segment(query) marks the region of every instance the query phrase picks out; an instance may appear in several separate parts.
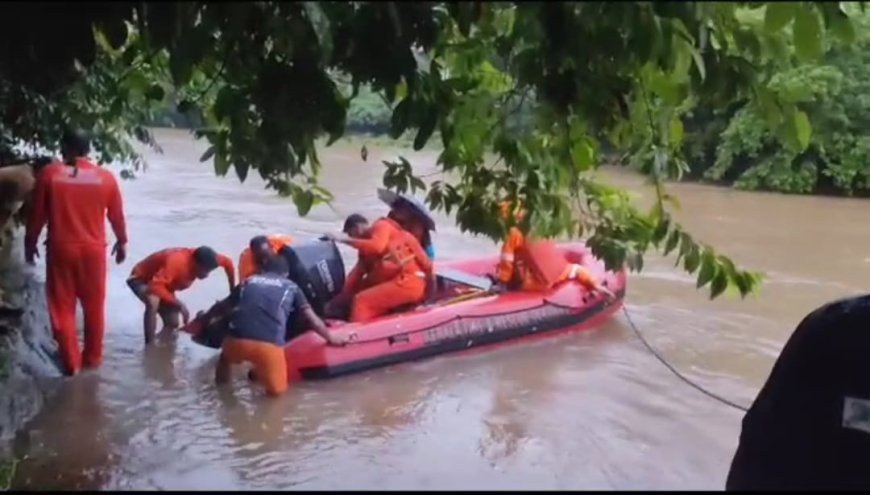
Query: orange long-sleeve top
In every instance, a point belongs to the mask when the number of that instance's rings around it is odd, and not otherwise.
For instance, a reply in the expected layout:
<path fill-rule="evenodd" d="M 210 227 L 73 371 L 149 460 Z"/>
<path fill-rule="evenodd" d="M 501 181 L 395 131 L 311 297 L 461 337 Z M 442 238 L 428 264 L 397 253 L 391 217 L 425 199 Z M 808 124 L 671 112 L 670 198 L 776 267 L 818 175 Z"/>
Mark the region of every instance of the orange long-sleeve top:
<path fill-rule="evenodd" d="M 25 245 L 28 249 L 35 249 L 42 230 L 48 224 L 48 246 L 61 244 L 106 246 L 105 218 L 108 218 L 118 243 L 126 244 L 128 239 L 120 189 L 114 176 L 108 171 L 101 168 L 84 158 L 77 158 L 75 169 L 58 161 L 46 166 L 37 179 L 33 194 L 33 208 L 26 228 Z"/>
<path fill-rule="evenodd" d="M 238 264 L 239 278 L 240 283 L 244 281 L 257 272 L 257 267 L 252 253 L 250 247 L 246 247 L 240 255 Z M 292 245 L 294 241 L 293 237 L 286 235 L 272 235 L 267 237 L 273 252 L 277 253 L 285 246 Z"/>
<path fill-rule="evenodd" d="M 178 301 L 174 293 L 189 288 L 196 279 L 196 269 L 193 255 L 195 248 L 167 248 L 150 255 L 138 263 L 131 272 L 130 277 L 147 282 L 152 293 L 158 296 L 161 300 L 170 304 L 177 304 Z M 235 285 L 235 268 L 231 259 L 223 254 L 218 254 L 218 264 L 225 271 L 231 291 Z"/>
<path fill-rule="evenodd" d="M 507 237 L 502 245 L 499 261 L 497 267 L 497 275 L 500 282 L 506 285 L 510 283 L 514 279 L 515 273 L 517 251 L 522 247 L 525 242 L 525 237 L 517 227 L 512 227 L 509 232 Z"/>
<path fill-rule="evenodd" d="M 547 284 L 539 278 L 536 274 L 528 265 L 530 260 L 526 258 L 518 259 L 523 256 L 522 251 L 527 240 L 524 234 L 516 227 L 512 227 L 502 246 L 500 257 L 497 267 L 497 274 L 499 282 L 509 286 L 514 280 L 518 280 L 521 289 L 527 291 L 542 291 L 548 288 Z M 595 280 L 590 272 L 580 265 L 566 263 L 564 272 L 560 275 L 560 281 L 574 279 L 578 281 L 588 289 L 593 289 L 597 286 Z"/>
<path fill-rule="evenodd" d="M 365 239 L 349 239 L 347 243 L 359 251 L 360 260 L 348 276 L 345 286 L 351 291 L 357 289 L 365 274 L 376 275 L 377 269 L 384 257 L 390 254 L 389 249 L 394 236 L 403 230 L 399 224 L 388 218 L 381 218 L 371 226 L 369 238 Z M 430 259 L 414 236 L 408 233 L 407 242 L 413 253 L 413 261 L 418 269 L 424 272 L 427 276 L 431 276 L 433 266 Z"/>

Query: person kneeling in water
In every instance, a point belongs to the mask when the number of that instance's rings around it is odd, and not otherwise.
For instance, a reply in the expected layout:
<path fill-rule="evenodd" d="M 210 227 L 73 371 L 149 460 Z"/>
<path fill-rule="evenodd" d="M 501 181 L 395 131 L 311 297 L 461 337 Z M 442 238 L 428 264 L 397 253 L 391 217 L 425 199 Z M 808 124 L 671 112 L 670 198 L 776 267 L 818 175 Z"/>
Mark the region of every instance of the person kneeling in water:
<path fill-rule="evenodd" d="M 164 324 L 164 330 L 177 329 L 179 325 L 179 315 L 185 325 L 190 321 L 190 314 L 186 305 L 176 297 L 175 292 L 189 288 L 195 280 L 203 280 L 219 266 L 223 268 L 231 291 L 235 285 L 235 271 L 232 260 L 226 256 L 218 253 L 208 246 L 201 246 L 197 248 L 168 248 L 154 253 L 135 265 L 128 278 L 127 283 L 131 290 L 145 305 L 145 310 L 143 323 L 145 344 L 150 345 L 156 335 L 156 318 L 159 314 Z"/>
<path fill-rule="evenodd" d="M 216 383 L 221 384 L 228 382 L 232 366 L 246 362 L 253 365 L 253 378 L 261 382 L 269 395 L 280 395 L 288 389 L 286 360 L 283 347 L 286 343 L 287 321 L 297 313 L 302 315 L 315 332 L 322 336 L 329 345 L 338 346 L 346 344 L 353 336 L 336 336 L 329 331 L 324 323 L 313 311 L 299 287 L 288 278 L 289 266 L 284 258 L 276 255 L 265 260 L 259 273 L 252 276 L 235 288 L 228 297 L 211 308 L 203 317 L 206 322 L 225 315 L 228 316 L 228 335 L 223 341 L 215 375 Z"/>

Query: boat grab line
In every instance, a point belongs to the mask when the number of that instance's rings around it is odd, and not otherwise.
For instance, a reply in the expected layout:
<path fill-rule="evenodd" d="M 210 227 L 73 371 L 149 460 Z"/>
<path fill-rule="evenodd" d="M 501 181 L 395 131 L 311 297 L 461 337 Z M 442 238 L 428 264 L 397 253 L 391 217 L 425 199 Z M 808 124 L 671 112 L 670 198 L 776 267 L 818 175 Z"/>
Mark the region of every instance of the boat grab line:
<path fill-rule="evenodd" d="M 629 314 L 627 306 L 623 305 L 623 312 L 631 328 L 650 353 L 660 361 L 671 372 L 680 379 L 692 387 L 711 398 L 740 411 L 748 412 L 748 408 L 720 396 L 702 387 L 686 377 L 676 369 L 663 357 L 653 348 L 643 336 Z"/>

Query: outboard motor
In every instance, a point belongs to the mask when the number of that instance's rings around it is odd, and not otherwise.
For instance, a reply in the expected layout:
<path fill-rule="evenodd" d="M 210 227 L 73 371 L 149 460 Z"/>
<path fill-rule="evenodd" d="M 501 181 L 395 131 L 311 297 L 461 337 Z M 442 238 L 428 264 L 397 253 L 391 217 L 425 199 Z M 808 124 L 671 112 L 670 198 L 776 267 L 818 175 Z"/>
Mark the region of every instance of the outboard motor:
<path fill-rule="evenodd" d="M 317 240 L 283 247 L 279 253 L 288 261 L 290 269 L 289 278 L 300 287 L 315 313 L 322 317 L 325 305 L 342 290 L 345 280 L 344 264 L 340 252 L 333 241 L 323 240 Z"/>

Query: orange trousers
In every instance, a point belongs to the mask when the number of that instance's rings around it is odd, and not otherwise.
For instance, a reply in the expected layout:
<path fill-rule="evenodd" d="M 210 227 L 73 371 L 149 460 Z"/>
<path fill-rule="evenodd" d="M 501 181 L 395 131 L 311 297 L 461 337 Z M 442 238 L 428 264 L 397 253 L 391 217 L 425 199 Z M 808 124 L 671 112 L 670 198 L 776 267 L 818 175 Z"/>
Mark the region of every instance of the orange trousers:
<path fill-rule="evenodd" d="M 105 310 L 107 265 L 105 247 L 89 245 L 61 245 L 49 245 L 47 256 L 47 278 L 46 283 L 48 306 L 54 337 L 57 343 L 61 359 L 68 375 L 76 374 L 82 367 L 95 368 L 102 364 L 103 341 L 105 326 Z M 80 352 L 75 316 L 77 302 L 81 303 L 84 316 L 84 353 Z"/>
<path fill-rule="evenodd" d="M 426 297 L 426 280 L 420 277 L 402 274 L 395 279 L 375 285 L 357 293 L 353 299 L 349 321 L 354 322 L 365 322 L 388 313 L 392 310 L 404 305 L 421 303 Z"/>
<path fill-rule="evenodd" d="M 282 394 L 287 390 L 288 386 L 286 359 L 283 348 L 275 344 L 249 339 L 242 339 L 227 336 L 224 340 L 222 346 L 221 359 L 225 360 L 227 364 L 236 365 L 247 362 L 253 365 L 256 380 L 264 385 L 268 394 L 275 396 Z"/>

